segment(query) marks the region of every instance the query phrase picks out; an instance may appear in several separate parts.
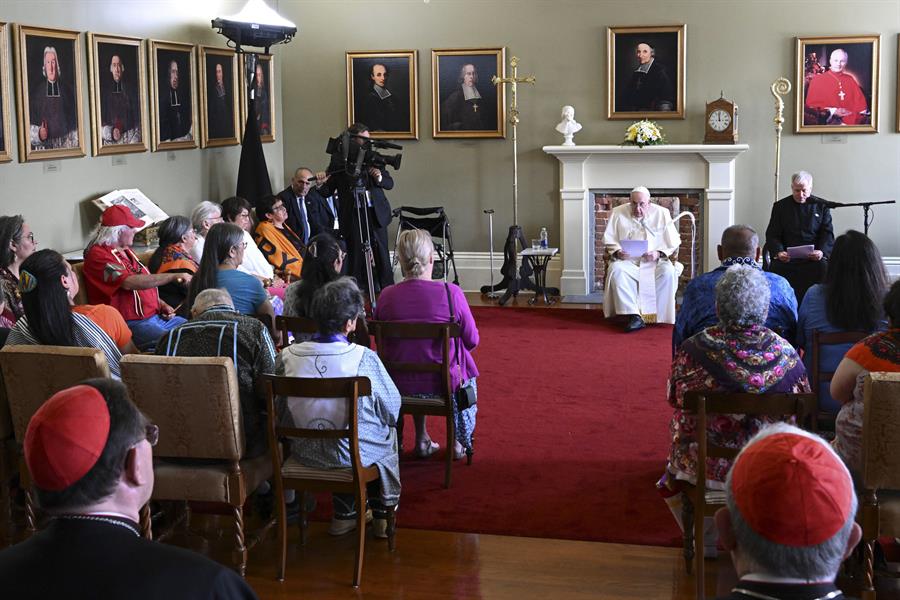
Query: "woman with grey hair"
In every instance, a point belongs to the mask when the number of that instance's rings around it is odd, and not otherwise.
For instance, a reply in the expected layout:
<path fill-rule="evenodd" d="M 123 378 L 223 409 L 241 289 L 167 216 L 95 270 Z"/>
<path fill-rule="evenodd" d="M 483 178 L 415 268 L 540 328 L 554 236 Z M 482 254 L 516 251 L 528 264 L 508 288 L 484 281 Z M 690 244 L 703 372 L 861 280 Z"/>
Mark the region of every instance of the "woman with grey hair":
<path fill-rule="evenodd" d="M 681 526 L 681 493 L 686 486 L 696 485 L 698 447 L 694 434 L 696 425 L 694 416 L 683 412 L 684 395 L 690 391 L 709 391 L 763 393 L 793 393 L 810 392 L 807 374 L 799 355 L 790 343 L 765 326 L 770 298 L 769 286 L 763 272 L 744 265 L 734 265 L 728 269 L 716 285 L 716 306 L 719 323 L 685 340 L 675 355 L 668 386 L 668 402 L 675 409 L 671 422 L 672 443 L 665 472 L 657 486 Z M 707 435 L 718 445 L 739 449 L 764 425 L 772 421 L 741 415 L 716 415 L 707 421 Z M 722 490 L 732 461 L 719 458 L 708 458 L 706 468 L 707 488 Z M 707 551 L 715 556 L 715 539 L 713 531 L 712 537 L 707 539 Z"/>
<path fill-rule="evenodd" d="M 148 267 L 151 273 L 187 273 L 193 275 L 199 270 L 199 264 L 191 256 L 190 251 L 197 239 L 190 220 L 183 216 L 171 216 L 159 225 L 159 246 L 154 252 L 150 259 Z M 181 282 L 177 280 L 167 284 L 159 286 L 159 296 L 182 316 L 188 316 L 190 308 L 185 301 L 188 294 L 188 287 Z"/>
<path fill-rule="evenodd" d="M 190 250 L 192 256 L 198 263 L 202 258 L 204 245 L 206 236 L 209 230 L 213 225 L 223 222 L 222 211 L 221 205 L 210 201 L 201 201 L 194 209 L 191 214 L 191 222 L 196 234 L 196 239 L 193 246 Z"/>
<path fill-rule="evenodd" d="M 360 457 L 364 466 L 377 466 L 381 478 L 368 486 L 368 500 L 374 516 L 374 536 L 387 538 L 387 513 L 394 510 L 399 500 L 400 488 L 398 448 L 396 426 L 400 408 L 400 394 L 376 353 L 368 348 L 349 342 L 348 335 L 356 329 L 358 319 L 364 315 L 364 301 L 357 285 L 351 278 L 343 277 L 326 284 L 315 293 L 310 306 L 311 316 L 318 326 L 318 334 L 310 340 L 285 347 L 281 353 L 277 374 L 291 377 L 324 378 L 367 376 L 371 382 L 372 395 L 359 398 L 358 423 Z M 291 454 L 295 460 L 308 467 L 322 469 L 350 467 L 348 439 L 336 440 L 296 440 L 292 442 Z M 288 398 L 282 418 L 290 427 L 321 427 L 327 423 L 334 429 L 346 422 L 347 415 L 343 408 L 338 409 L 333 402 Z M 355 529 L 357 514 L 353 495 L 334 494 L 334 517 L 328 532 L 333 535 L 342 535 Z"/>

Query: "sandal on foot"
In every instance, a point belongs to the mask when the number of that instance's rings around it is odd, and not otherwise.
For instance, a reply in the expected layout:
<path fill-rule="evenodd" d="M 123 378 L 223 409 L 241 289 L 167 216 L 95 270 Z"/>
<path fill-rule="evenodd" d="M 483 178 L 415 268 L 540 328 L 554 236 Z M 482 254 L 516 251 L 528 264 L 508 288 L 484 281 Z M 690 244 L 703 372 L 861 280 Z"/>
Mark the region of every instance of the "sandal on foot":
<path fill-rule="evenodd" d="M 461 460 L 467 456 L 466 448 L 457 441 L 454 446 L 454 460 Z"/>
<path fill-rule="evenodd" d="M 415 450 L 415 456 L 418 458 L 427 458 L 434 454 L 440 450 L 440 445 L 432 440 L 427 440 L 427 443 L 418 443 Z"/>

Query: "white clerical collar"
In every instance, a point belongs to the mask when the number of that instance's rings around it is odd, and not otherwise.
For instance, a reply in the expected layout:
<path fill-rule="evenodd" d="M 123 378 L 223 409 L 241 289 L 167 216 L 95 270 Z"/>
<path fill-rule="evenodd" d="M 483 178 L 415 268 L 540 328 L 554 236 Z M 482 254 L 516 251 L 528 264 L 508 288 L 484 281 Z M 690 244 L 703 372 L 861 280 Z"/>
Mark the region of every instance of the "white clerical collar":
<path fill-rule="evenodd" d="M 655 59 L 651 58 L 649 62 L 645 64 L 640 64 L 636 70 L 636 72 L 638 72 L 647 73 L 651 67 Z"/>
<path fill-rule="evenodd" d="M 832 583 L 833 579 L 821 581 L 813 581 L 801 578 L 783 577 L 758 573 L 749 573 L 740 577 L 740 581 L 750 581 L 762 583 L 796 585 L 802 585 L 825 584 Z"/>
<path fill-rule="evenodd" d="M 374 90 L 381 100 L 383 100 L 391 96 L 391 92 L 385 87 L 379 86 L 377 85 L 373 85 Z"/>
<path fill-rule="evenodd" d="M 481 96 L 476 87 L 472 86 L 467 86 L 463 85 L 462 87 L 464 94 L 464 100 L 480 99 Z"/>

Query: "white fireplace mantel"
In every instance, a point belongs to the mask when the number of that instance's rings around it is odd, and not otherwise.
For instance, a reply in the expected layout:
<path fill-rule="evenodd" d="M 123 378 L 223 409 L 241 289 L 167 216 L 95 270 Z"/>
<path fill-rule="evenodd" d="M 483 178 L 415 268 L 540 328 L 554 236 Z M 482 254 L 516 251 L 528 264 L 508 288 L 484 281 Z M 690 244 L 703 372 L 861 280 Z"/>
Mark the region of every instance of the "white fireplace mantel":
<path fill-rule="evenodd" d="M 593 190 L 627 190 L 642 185 L 652 190 L 704 190 L 704 270 L 708 270 L 723 229 L 734 223 L 735 189 L 735 161 L 738 156 L 750 148 L 745 144 L 727 145 L 674 144 L 640 147 L 631 146 L 545 146 L 542 150 L 560 160 L 560 242 L 562 265 L 560 288 L 563 295 L 589 294 L 592 286 L 592 262 L 594 250 L 591 243 L 592 233 Z"/>

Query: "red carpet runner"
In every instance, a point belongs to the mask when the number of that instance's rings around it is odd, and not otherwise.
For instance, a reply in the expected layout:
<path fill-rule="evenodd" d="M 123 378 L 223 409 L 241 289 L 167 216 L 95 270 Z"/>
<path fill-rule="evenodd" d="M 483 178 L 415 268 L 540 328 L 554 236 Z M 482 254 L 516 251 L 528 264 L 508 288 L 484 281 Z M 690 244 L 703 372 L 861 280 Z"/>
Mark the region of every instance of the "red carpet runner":
<path fill-rule="evenodd" d="M 680 545 L 680 533 L 653 485 L 663 471 L 668 445 L 668 423 L 671 412 L 665 400 L 665 384 L 670 364 L 671 326 L 655 326 L 627 335 L 603 321 L 601 311 L 523 309 L 490 307 L 473 309 L 482 340 L 474 355 L 481 373 L 478 382 L 479 409 L 473 466 L 455 462 L 451 489 L 443 490 L 443 450 L 425 461 L 411 457 L 413 426 L 408 419 L 401 468 L 403 490 L 397 519 L 400 527 L 655 545 Z M 443 421 L 430 417 L 428 423 L 433 440 L 445 445 Z"/>

